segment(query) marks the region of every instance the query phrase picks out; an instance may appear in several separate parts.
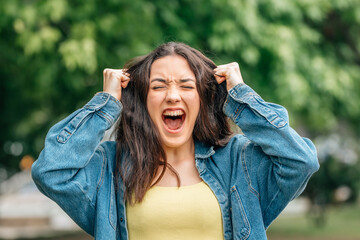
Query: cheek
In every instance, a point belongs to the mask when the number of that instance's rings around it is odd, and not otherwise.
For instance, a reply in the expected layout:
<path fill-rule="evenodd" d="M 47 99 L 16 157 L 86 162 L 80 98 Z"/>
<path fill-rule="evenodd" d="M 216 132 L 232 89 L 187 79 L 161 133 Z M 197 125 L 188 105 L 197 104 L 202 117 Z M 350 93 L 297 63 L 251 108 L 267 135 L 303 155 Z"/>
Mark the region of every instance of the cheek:
<path fill-rule="evenodd" d="M 200 109 L 200 98 L 198 94 L 197 93 L 195 94 L 190 94 L 187 96 L 187 100 L 189 109 L 190 110 L 192 114 L 192 118 L 194 118 L 196 119 L 199 113 Z"/>
<path fill-rule="evenodd" d="M 151 119 L 155 122 L 155 117 L 160 114 L 157 113 L 161 110 L 160 109 L 161 100 L 160 96 L 157 96 L 153 94 L 149 93 L 147 97 L 147 109 Z"/>

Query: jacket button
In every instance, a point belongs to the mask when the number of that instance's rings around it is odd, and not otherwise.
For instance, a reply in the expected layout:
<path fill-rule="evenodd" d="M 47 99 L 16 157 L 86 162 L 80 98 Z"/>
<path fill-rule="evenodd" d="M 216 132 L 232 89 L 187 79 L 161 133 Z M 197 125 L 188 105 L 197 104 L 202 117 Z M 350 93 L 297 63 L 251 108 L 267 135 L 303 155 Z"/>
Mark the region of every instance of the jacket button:
<path fill-rule="evenodd" d="M 120 218 L 120 221 L 123 222 L 123 218 Z"/>

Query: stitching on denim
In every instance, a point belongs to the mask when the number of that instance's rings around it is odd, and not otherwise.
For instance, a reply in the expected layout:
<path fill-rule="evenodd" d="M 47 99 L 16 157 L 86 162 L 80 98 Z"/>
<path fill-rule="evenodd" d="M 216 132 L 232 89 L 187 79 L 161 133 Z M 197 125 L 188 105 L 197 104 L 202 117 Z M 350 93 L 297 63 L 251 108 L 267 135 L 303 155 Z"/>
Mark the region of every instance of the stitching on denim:
<path fill-rule="evenodd" d="M 108 121 L 104 115 L 104 113 L 100 110 L 96 111 L 95 114 L 96 114 L 103 120 L 108 123 Z"/>
<path fill-rule="evenodd" d="M 89 112 L 86 114 L 85 115 L 78 123 L 74 129 L 73 133 L 77 131 L 86 121 L 87 120 L 89 119 L 92 112 L 93 111 Z"/>
<path fill-rule="evenodd" d="M 279 182 L 277 181 L 278 190 L 277 191 L 275 195 L 274 193 L 274 196 L 268 205 L 265 211 L 263 212 L 265 212 L 265 216 L 267 216 L 267 212 L 273 202 L 274 202 L 278 195 L 280 191 L 281 187 Z M 278 175 L 282 175 L 282 167 L 283 165 L 281 163 L 281 158 L 277 157 L 278 158 L 278 162 L 280 165 L 280 167 Z"/>
<path fill-rule="evenodd" d="M 102 102 L 97 104 L 93 103 L 92 104 L 92 100 L 84 106 L 85 109 L 96 110 L 97 110 L 103 107 L 108 101 L 110 97 L 110 94 L 102 92 L 99 93 L 95 95 L 99 95 L 102 101 Z"/>
<path fill-rule="evenodd" d="M 105 154 L 104 151 L 103 147 L 100 145 L 98 149 L 100 152 L 102 156 L 102 163 L 101 174 L 97 184 L 96 191 L 97 192 L 98 192 L 100 188 L 103 183 L 105 172 L 106 165 L 107 159 Z"/>
<path fill-rule="evenodd" d="M 211 146 L 208 151 L 207 153 L 203 154 L 195 154 L 195 158 L 200 160 L 201 159 L 205 159 L 211 157 L 215 152 L 214 148 L 215 147 Z"/>
<path fill-rule="evenodd" d="M 256 94 L 252 95 L 254 96 L 253 99 L 259 104 L 264 107 L 269 109 L 270 111 L 270 113 L 262 113 L 261 108 L 257 109 L 252 107 L 256 112 L 264 118 L 265 118 L 267 122 L 268 122 L 273 126 L 277 128 L 281 128 L 285 126 L 287 123 L 287 122 L 284 118 L 280 117 L 278 113 L 272 109 L 263 105 L 264 102 L 260 96 Z M 284 123 L 280 124 L 281 122 L 279 124 L 275 124 L 275 121 L 279 119 Z M 275 115 L 275 118 L 270 121 L 269 119 L 271 115 Z"/>
<path fill-rule="evenodd" d="M 114 188 L 113 184 L 111 184 L 110 191 L 110 202 L 109 211 L 108 215 L 110 224 L 113 228 L 115 230 L 116 230 L 116 226 L 114 225 L 117 223 L 114 224 L 111 219 L 112 219 L 111 217 L 111 213 L 113 213 L 113 207 L 112 207 L 114 203 L 113 200 L 114 193 L 114 189 L 112 188 Z M 111 176 L 112 181 L 114 181 L 114 178 L 112 173 Z"/>
<path fill-rule="evenodd" d="M 99 110 L 102 111 L 104 113 L 104 117 L 106 117 L 107 118 L 110 125 L 112 125 L 116 119 L 114 119 L 114 118 L 111 114 L 104 110 Z"/>
<path fill-rule="evenodd" d="M 73 181 L 74 185 L 76 185 L 85 196 L 88 200 L 91 206 L 95 209 L 95 206 L 92 202 L 90 198 L 87 194 L 87 193 L 83 191 L 82 186 L 79 182 L 75 181 Z"/>
<path fill-rule="evenodd" d="M 100 110 L 99 110 L 96 112 L 100 114 L 98 115 L 101 116 L 106 119 L 109 124 L 112 125 L 113 121 L 111 120 L 111 116 L 104 111 Z"/>
<path fill-rule="evenodd" d="M 250 140 L 242 147 L 242 151 L 241 152 L 243 153 L 241 159 L 241 163 L 242 161 L 243 168 L 245 172 L 249 190 L 255 194 L 258 199 L 260 199 L 259 193 L 253 188 L 250 176 L 248 170 L 246 162 L 246 147 L 250 145 L 251 141 Z M 253 145 L 252 152 L 253 152 L 254 147 Z M 252 158 L 252 155 L 254 154 L 251 154 L 250 158 Z"/>
<path fill-rule="evenodd" d="M 297 197 L 299 192 L 304 186 L 309 179 L 312 173 L 311 172 L 307 174 L 305 179 L 302 183 L 298 188 L 297 190 L 293 195 L 291 199 L 292 200 L 296 197 Z"/>
<path fill-rule="evenodd" d="M 114 102 L 116 104 L 120 106 L 122 105 L 119 105 L 122 103 L 120 101 L 117 101 L 110 97 L 110 100 Z M 120 104 L 118 103 L 120 102 Z"/>
<path fill-rule="evenodd" d="M 257 197 L 260 201 L 260 195 L 258 191 L 253 187 L 250 176 L 249 177 L 251 191 L 255 192 L 253 193 L 256 194 Z M 252 151 L 251 153 L 251 157 L 250 155 L 251 159 L 251 164 L 252 162 L 252 158 L 254 154 L 255 145 L 253 145 Z M 245 160 L 245 164 L 246 166 L 246 162 Z"/>
<path fill-rule="evenodd" d="M 271 121 L 271 124 L 276 127 L 279 128 L 280 128 L 284 127 L 287 123 L 288 122 L 283 119 L 284 118 L 279 117 L 277 113 L 276 112 L 277 116 L 277 117 Z M 273 123 L 276 121 L 274 120 L 277 120 L 279 118 L 282 120 L 283 124 L 280 124 L 281 122 L 278 124 Z"/>
<path fill-rule="evenodd" d="M 215 183 L 217 186 L 217 187 L 221 189 L 223 197 L 224 196 L 226 196 L 225 193 L 224 189 L 222 187 L 220 183 L 219 185 L 219 181 L 214 177 L 212 175 L 208 170 L 207 172 L 205 167 L 202 172 L 203 175 L 206 171 L 207 173 L 212 179 Z"/>
<path fill-rule="evenodd" d="M 276 193 L 275 192 L 274 196 L 268 205 L 264 212 L 264 218 L 265 220 L 268 214 L 268 212 L 267 212 L 271 205 L 275 200 L 278 196 L 280 191 L 280 189 L 278 189 Z"/>
<path fill-rule="evenodd" d="M 86 121 L 90 116 L 93 111 L 84 109 L 81 110 L 83 111 L 79 111 L 79 113 L 74 116 L 71 120 L 63 129 L 57 137 L 58 142 L 65 143 L 69 140 L 72 136 Z M 64 140 L 60 140 L 61 132 L 62 134 L 63 130 L 71 134 L 65 138 L 66 137 L 61 137 L 64 138 L 66 139 Z M 75 118 L 76 118 L 81 114 L 83 113 L 84 110 L 85 112 L 84 116 L 78 121 L 76 125 L 74 124 L 73 123 L 74 120 L 76 124 Z M 70 125 L 75 125 L 75 127 L 73 127 L 73 131 L 71 132 L 66 129 L 68 126 L 72 126 Z"/>
<path fill-rule="evenodd" d="M 249 100 L 250 99 L 257 95 L 258 94 L 254 94 L 253 92 L 247 92 L 247 93 L 242 96 L 243 97 L 237 98 L 233 98 L 242 103 L 244 103 L 248 104 Z"/>
<path fill-rule="evenodd" d="M 67 142 L 69 138 L 74 134 L 72 133 L 66 129 L 66 126 L 60 133 L 57 137 L 57 141 L 60 143 L 64 143 L 63 144 Z M 68 135 L 67 137 L 62 136 L 62 134 L 60 134 L 64 131 L 65 131 L 69 134 Z M 60 138 L 61 136 L 61 140 Z"/>
<path fill-rule="evenodd" d="M 215 184 L 217 188 L 221 191 L 223 196 L 224 196 L 226 202 L 226 195 L 224 190 L 221 186 L 216 178 L 212 176 L 211 172 L 210 171 L 206 171 L 206 168 L 205 167 L 201 174 L 201 175 L 206 174 L 207 174 Z M 223 208 L 222 208 L 217 195 L 212 188 L 210 188 L 211 190 L 214 194 L 216 198 L 219 203 L 221 212 L 222 219 L 222 223 L 225 224 L 226 221 L 224 221 L 225 216 L 223 212 Z M 227 231 L 225 233 L 225 226 L 224 229 L 224 233 L 232 234 L 231 232 Z M 205 182 L 207 185 L 209 184 Z"/>
<path fill-rule="evenodd" d="M 234 119 L 236 119 L 237 118 L 240 106 L 239 105 L 235 111 L 234 115 Z"/>
<path fill-rule="evenodd" d="M 72 135 L 72 133 L 65 128 L 62 130 L 66 131 L 69 135 Z"/>
<path fill-rule="evenodd" d="M 245 104 L 239 104 L 239 105 L 236 111 L 239 111 L 237 112 L 239 113 L 235 114 L 234 119 L 236 120 L 240 115 L 243 110 L 246 106 Z"/>
<path fill-rule="evenodd" d="M 242 202 L 237 190 L 236 186 L 234 185 L 231 189 L 231 193 L 234 193 L 236 198 L 237 198 L 239 204 L 241 209 L 241 212 L 244 214 L 241 214 L 243 220 L 246 226 L 247 231 L 245 236 L 241 237 L 240 240 L 242 240 L 247 239 L 250 234 L 251 230 L 251 227 L 246 214 L 245 209 Z"/>

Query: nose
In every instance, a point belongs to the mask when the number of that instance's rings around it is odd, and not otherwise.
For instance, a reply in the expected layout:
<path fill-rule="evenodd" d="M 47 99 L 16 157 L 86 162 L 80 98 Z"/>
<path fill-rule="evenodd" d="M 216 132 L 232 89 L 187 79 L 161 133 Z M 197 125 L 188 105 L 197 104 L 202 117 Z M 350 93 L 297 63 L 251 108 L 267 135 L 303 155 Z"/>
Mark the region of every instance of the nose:
<path fill-rule="evenodd" d="M 166 102 L 170 103 L 174 103 L 182 101 L 181 100 L 181 99 L 179 91 L 176 87 L 177 86 L 172 86 L 168 89 L 166 97 Z"/>

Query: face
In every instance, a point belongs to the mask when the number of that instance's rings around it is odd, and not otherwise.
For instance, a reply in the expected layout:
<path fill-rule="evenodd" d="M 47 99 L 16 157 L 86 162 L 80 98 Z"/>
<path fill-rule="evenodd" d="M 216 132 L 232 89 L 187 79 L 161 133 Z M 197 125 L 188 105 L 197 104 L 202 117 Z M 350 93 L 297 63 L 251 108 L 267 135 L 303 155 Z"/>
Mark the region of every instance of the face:
<path fill-rule="evenodd" d="M 177 148 L 193 143 L 192 135 L 194 127 L 200 108 L 200 102 L 199 95 L 196 88 L 196 78 L 187 61 L 182 56 L 167 56 L 154 61 L 151 67 L 150 78 L 150 86 L 147 98 L 147 109 L 152 120 L 159 131 L 162 144 L 166 148 Z"/>

